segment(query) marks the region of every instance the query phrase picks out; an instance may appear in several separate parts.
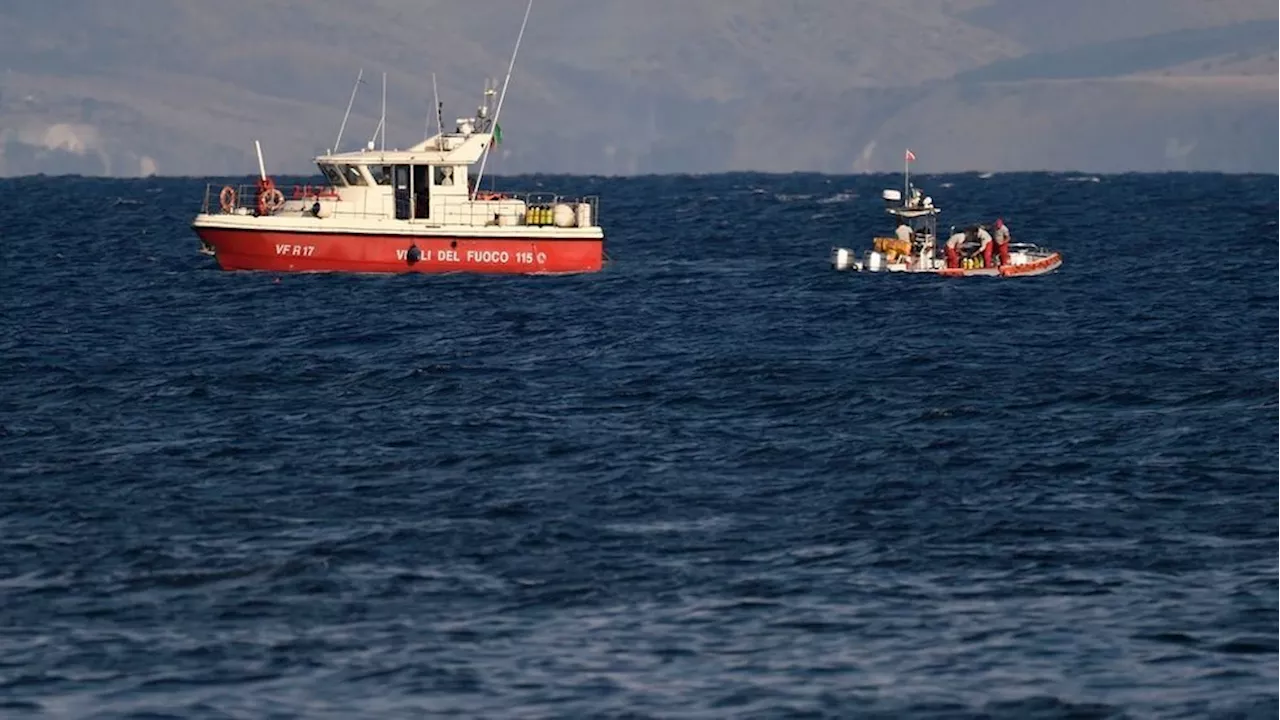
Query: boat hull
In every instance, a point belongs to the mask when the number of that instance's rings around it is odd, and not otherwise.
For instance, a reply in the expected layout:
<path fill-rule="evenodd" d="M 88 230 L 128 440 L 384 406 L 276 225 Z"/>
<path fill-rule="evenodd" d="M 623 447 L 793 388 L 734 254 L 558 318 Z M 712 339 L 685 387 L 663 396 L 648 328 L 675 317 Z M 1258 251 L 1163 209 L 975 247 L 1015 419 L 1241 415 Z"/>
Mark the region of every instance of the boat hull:
<path fill-rule="evenodd" d="M 204 244 L 208 246 L 222 269 L 284 272 L 550 274 L 590 273 L 601 270 L 603 262 L 603 238 L 471 237 L 440 235 L 370 234 L 342 232 L 314 232 L 205 227 L 196 225 L 193 229 Z M 413 261 L 414 246 L 421 256 Z"/>
<path fill-rule="evenodd" d="M 1042 275 L 1055 271 L 1062 265 L 1062 258 L 1060 253 L 1054 252 L 1047 256 L 1032 259 L 1027 262 L 1000 266 L 989 268 L 975 268 L 971 269 L 949 268 L 933 271 L 941 275 L 952 277 L 977 276 L 1008 277 L 1026 277 Z"/>
<path fill-rule="evenodd" d="M 1017 253 L 1021 257 L 1009 264 L 992 267 L 968 268 L 947 268 L 942 258 L 929 258 L 923 261 L 901 262 L 886 262 L 880 253 L 873 251 L 868 253 L 865 259 L 859 260 L 848 248 L 836 248 L 832 260 L 833 269 L 844 271 L 883 273 L 898 273 L 940 275 L 946 277 L 1028 277 L 1044 275 L 1055 271 L 1063 265 L 1061 252 L 1041 250 L 1030 253 Z"/>

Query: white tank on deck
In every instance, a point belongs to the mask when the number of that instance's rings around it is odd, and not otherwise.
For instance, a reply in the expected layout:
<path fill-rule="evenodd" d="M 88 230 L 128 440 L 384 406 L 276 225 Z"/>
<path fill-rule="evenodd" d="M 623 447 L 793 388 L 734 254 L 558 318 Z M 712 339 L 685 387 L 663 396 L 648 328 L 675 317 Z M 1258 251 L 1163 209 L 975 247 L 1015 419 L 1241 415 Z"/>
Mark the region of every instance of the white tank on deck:
<path fill-rule="evenodd" d="M 336 209 L 336 202 L 332 200 L 317 200 L 308 206 L 308 210 L 313 213 L 316 217 L 321 219 L 331 217 L 334 213 Z"/>
<path fill-rule="evenodd" d="M 590 227 L 592 223 L 591 218 L 591 204 L 584 202 L 577 203 L 577 214 L 576 223 L 578 227 Z"/>
<path fill-rule="evenodd" d="M 569 204 L 563 203 L 558 203 L 554 205 L 553 214 L 553 222 L 556 227 L 564 228 L 573 227 L 575 223 L 575 214 L 573 209 Z"/>

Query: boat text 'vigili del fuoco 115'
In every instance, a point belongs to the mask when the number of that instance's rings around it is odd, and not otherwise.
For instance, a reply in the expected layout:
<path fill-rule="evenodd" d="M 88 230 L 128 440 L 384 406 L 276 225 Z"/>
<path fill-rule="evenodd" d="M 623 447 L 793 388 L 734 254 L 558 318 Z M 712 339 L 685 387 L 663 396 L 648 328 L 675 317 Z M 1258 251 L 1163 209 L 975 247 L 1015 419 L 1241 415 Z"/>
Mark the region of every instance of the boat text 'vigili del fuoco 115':
<path fill-rule="evenodd" d="M 357 152 L 329 152 L 314 159 L 326 183 L 281 190 L 266 173 L 260 144 L 255 140 L 260 176 L 253 186 L 207 186 L 203 208 L 192 224 L 205 253 L 213 255 L 222 269 L 288 272 L 440 273 L 461 272 L 524 274 L 582 273 L 600 271 L 604 257 L 604 234 L 598 223 L 597 197 L 565 197 L 550 193 L 498 193 L 479 190 L 488 155 L 502 139 L 498 119 L 532 4 L 530 0 L 495 110 L 489 106 L 497 91 L 486 81 L 483 102 L 474 117 L 458 118 L 452 132 L 443 132 L 440 105 L 436 100 L 437 133 L 406 150 L 385 150 L 385 73 L 383 89 L 380 150 L 373 140 Z M 338 136 L 337 148 L 351 108 L 350 102 Z"/>

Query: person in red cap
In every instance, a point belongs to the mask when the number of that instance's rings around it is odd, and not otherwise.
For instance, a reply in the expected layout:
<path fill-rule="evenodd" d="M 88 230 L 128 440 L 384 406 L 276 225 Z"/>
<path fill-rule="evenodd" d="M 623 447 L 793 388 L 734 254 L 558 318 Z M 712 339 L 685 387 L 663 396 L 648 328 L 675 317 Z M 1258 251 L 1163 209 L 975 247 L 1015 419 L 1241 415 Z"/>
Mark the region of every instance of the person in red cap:
<path fill-rule="evenodd" d="M 1009 254 L 1010 232 L 1002 219 L 997 219 L 994 224 L 995 231 L 994 238 L 995 246 L 998 251 L 1000 265 L 1007 265 L 1009 262 Z"/>

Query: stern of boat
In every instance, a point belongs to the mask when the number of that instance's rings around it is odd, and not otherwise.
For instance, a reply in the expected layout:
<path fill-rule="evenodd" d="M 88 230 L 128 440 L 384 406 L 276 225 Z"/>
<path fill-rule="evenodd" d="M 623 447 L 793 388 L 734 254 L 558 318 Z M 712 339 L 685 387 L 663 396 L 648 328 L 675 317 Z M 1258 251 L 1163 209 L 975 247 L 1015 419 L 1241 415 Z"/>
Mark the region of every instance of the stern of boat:
<path fill-rule="evenodd" d="M 852 271 L 856 272 L 862 270 L 862 264 L 857 258 L 855 253 L 852 249 L 840 247 L 833 247 L 830 259 L 833 269 L 837 271 Z"/>
<path fill-rule="evenodd" d="M 929 256 L 921 257 L 912 255 L 908 256 L 895 255 L 891 256 L 877 250 L 867 250 L 860 259 L 853 249 L 837 247 L 832 249 L 831 264 L 835 271 L 870 272 L 933 273 L 945 266 L 941 259 Z"/>
<path fill-rule="evenodd" d="M 1010 245 L 1010 264 L 998 267 L 1002 277 L 1022 277 L 1037 276 L 1051 273 L 1059 269 L 1063 263 L 1062 254 L 1058 251 L 1029 243 L 1019 243 Z"/>

